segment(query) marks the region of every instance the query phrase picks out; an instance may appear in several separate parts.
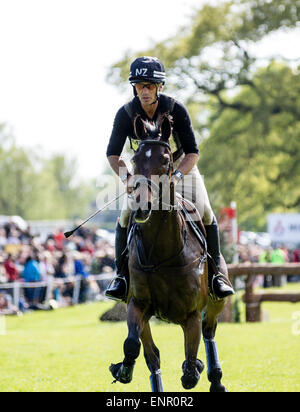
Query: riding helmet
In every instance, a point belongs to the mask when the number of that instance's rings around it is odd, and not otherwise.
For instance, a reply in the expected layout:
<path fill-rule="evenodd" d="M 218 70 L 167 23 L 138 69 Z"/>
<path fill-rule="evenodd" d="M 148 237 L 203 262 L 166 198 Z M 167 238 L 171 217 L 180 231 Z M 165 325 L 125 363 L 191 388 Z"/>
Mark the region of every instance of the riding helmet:
<path fill-rule="evenodd" d="M 149 82 L 161 84 L 165 84 L 166 76 L 165 69 L 162 63 L 159 59 L 155 57 L 144 56 L 140 57 L 133 61 L 130 67 L 130 74 L 129 79 L 130 83 L 134 85 L 135 83 L 144 82 Z"/>

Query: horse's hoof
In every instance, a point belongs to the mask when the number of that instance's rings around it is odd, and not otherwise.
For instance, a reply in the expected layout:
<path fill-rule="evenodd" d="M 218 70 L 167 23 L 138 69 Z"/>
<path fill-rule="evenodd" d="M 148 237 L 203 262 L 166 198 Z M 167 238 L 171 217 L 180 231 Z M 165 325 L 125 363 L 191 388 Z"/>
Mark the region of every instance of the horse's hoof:
<path fill-rule="evenodd" d="M 197 376 L 193 376 L 183 375 L 181 378 L 182 385 L 184 389 L 189 390 L 195 387 L 197 384 L 199 380 L 199 377 Z"/>
<path fill-rule="evenodd" d="M 197 384 L 200 378 L 200 376 L 204 369 L 204 364 L 201 360 L 197 359 L 196 362 L 196 368 L 191 369 L 187 366 L 187 362 L 185 360 L 182 366 L 182 369 L 184 374 L 181 378 L 182 385 L 184 389 L 188 390 L 194 388 Z"/>
<path fill-rule="evenodd" d="M 225 387 L 221 382 L 222 376 L 222 371 L 220 368 L 216 368 L 209 372 L 208 374 L 208 378 L 211 383 L 210 390 L 210 392 L 227 392 L 226 388 Z"/>
<path fill-rule="evenodd" d="M 115 379 L 115 381 L 118 381 L 124 384 L 127 384 L 131 382 L 133 373 L 134 364 L 130 366 L 126 366 L 121 362 L 122 363 L 115 364 L 111 364 L 109 368 L 110 371 Z"/>
<path fill-rule="evenodd" d="M 200 375 L 202 373 L 205 367 L 204 363 L 202 363 L 204 362 L 198 359 L 196 359 L 196 368 Z M 183 373 L 186 373 L 187 369 L 187 361 L 185 360 L 182 365 L 182 369 Z"/>
<path fill-rule="evenodd" d="M 212 383 L 210 387 L 210 392 L 213 393 L 221 393 L 228 392 L 224 385 L 223 385 L 220 383 Z"/>

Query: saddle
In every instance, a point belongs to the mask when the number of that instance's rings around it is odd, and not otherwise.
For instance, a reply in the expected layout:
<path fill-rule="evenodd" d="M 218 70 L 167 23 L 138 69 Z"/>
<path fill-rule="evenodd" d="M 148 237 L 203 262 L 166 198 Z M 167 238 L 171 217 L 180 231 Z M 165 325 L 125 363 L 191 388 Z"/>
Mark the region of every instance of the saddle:
<path fill-rule="evenodd" d="M 207 259 L 211 260 L 211 258 L 207 251 L 206 231 L 199 213 L 193 204 L 189 201 L 185 199 L 180 195 L 177 196 L 179 211 L 183 219 L 195 235 L 204 251 L 204 254 L 202 258 L 199 257 L 199 265 L 204 263 Z M 134 237 L 137 245 L 139 265 L 142 270 L 146 272 L 156 270 L 161 267 L 164 262 L 156 266 L 152 265 L 147 262 L 147 254 L 144 248 L 140 232 L 139 226 L 135 224 L 134 219 L 134 211 L 130 217 L 128 228 L 127 248 L 124 252 L 128 254 L 128 249 L 131 242 Z M 171 260 L 176 256 L 174 256 L 167 260 Z M 185 237 L 186 235 L 186 229 L 185 231 Z M 181 252 L 183 252 L 184 246 Z"/>
<path fill-rule="evenodd" d="M 177 194 L 178 205 L 183 219 L 195 235 L 204 251 L 203 256 L 197 259 L 200 268 L 202 268 L 200 274 L 203 273 L 203 265 L 207 260 L 208 268 L 208 282 L 209 294 L 214 301 L 218 301 L 219 299 L 215 293 L 213 285 L 214 280 L 217 276 L 221 276 L 223 281 L 231 286 L 231 285 L 227 278 L 220 273 L 214 260 L 208 251 L 206 237 L 206 231 L 200 215 L 193 203 Z M 157 265 L 153 265 L 148 262 L 146 250 L 144 248 L 139 226 L 134 221 L 134 211 L 130 217 L 128 228 L 127 246 L 123 253 L 124 257 L 123 275 L 129 280 L 128 263 L 128 259 L 129 245 L 134 238 L 137 247 L 139 267 L 143 272 L 151 272 L 159 270 L 176 256 L 173 256 Z M 195 261 L 185 267 L 185 271 L 190 270 L 190 267 L 194 265 Z M 184 248 L 178 253 L 182 253 Z M 185 237 L 186 235 L 186 229 L 185 231 Z"/>
<path fill-rule="evenodd" d="M 216 294 L 214 290 L 214 280 L 217 276 L 221 278 L 223 282 L 231 287 L 232 286 L 229 280 L 226 276 L 219 272 L 215 261 L 209 253 L 207 249 L 206 235 L 206 231 L 201 218 L 198 212 L 193 203 L 181 197 L 179 201 L 182 208 L 182 212 L 187 221 L 189 226 L 197 237 L 200 243 L 204 249 L 205 255 L 205 260 L 207 260 L 208 266 L 208 280 L 209 294 L 212 300 L 216 301 L 220 300 Z"/>
<path fill-rule="evenodd" d="M 181 196 L 177 194 L 177 197 L 182 214 L 185 220 L 199 241 L 205 252 L 207 252 L 206 231 L 204 226 L 200 215 L 194 204 Z"/>

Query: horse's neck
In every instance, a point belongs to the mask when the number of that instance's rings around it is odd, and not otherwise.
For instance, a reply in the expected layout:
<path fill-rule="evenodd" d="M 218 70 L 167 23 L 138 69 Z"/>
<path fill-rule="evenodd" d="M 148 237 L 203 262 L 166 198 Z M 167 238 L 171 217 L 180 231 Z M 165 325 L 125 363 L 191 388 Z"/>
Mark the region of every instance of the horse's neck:
<path fill-rule="evenodd" d="M 179 215 L 177 211 L 153 211 L 147 223 L 143 225 L 142 229 L 143 241 L 145 249 L 149 251 L 153 250 L 157 256 L 158 252 L 160 256 L 175 254 L 178 252 L 183 245 L 184 240 L 182 230 L 182 223 Z"/>

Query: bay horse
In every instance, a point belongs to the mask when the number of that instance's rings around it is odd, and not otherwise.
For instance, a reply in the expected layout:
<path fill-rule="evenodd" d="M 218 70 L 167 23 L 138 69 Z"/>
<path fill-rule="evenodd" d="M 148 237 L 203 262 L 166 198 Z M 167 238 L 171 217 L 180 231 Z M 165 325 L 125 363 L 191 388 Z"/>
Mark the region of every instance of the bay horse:
<path fill-rule="evenodd" d="M 131 382 L 135 361 L 139 355 L 142 341 L 146 363 L 151 373 L 150 379 L 152 392 L 163 392 L 160 365 L 160 353 L 152 338 L 149 321 L 152 316 L 182 326 L 184 337 L 185 359 L 182 365 L 183 374 L 181 381 L 184 389 L 191 389 L 196 386 L 204 369 L 204 363 L 197 356 L 202 331 L 204 338 L 207 362 L 207 373 L 211 392 L 225 392 L 226 389 L 221 382 L 222 374 L 216 343 L 214 339 L 218 316 L 224 307 L 225 299 L 215 301 L 209 293 L 207 253 L 205 239 L 201 242 L 192 227 L 187 223 L 174 193 L 174 185 L 170 184 L 173 167 L 173 158 L 169 140 L 172 130 L 172 125 L 168 116 L 164 114 L 155 125 L 144 121 L 140 116 L 136 117 L 134 124 L 136 134 L 140 140 L 139 148 L 132 160 L 134 167 L 134 175 L 138 176 L 132 197 L 138 202 L 139 206 L 132 214 L 128 243 L 130 285 L 127 300 L 127 316 L 128 334 L 123 347 L 125 357 L 123 361 L 117 364 L 111 364 L 110 370 L 115 380 L 125 384 Z M 167 184 L 155 183 L 155 179 L 164 177 Z M 226 264 L 222 257 L 222 273 L 227 274 Z M 167 195 L 162 198 L 162 188 Z M 172 200 L 166 203 L 165 198 Z"/>

